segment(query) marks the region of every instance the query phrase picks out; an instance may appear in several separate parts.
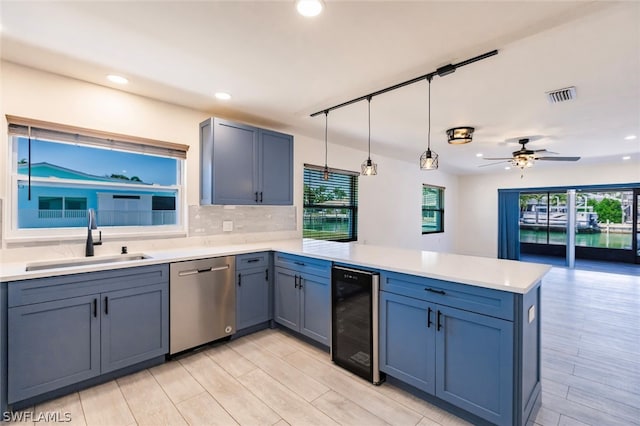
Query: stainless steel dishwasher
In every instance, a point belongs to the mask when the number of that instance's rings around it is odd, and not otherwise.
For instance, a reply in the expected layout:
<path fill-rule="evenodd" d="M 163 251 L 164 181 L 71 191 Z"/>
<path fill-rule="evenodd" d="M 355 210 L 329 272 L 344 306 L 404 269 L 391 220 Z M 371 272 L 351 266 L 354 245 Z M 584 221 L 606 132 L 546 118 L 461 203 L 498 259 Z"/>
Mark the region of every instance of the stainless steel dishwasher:
<path fill-rule="evenodd" d="M 236 292 L 234 279 L 235 275 L 235 256 L 213 258 L 182 262 L 170 263 L 170 354 L 174 354 L 233 334 L 236 329 Z"/>

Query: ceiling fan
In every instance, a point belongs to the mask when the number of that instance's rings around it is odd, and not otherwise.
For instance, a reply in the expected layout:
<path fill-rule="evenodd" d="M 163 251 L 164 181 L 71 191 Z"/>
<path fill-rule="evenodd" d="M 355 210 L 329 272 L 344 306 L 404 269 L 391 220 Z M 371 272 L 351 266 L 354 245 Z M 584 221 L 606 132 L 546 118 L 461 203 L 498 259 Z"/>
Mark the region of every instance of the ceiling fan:
<path fill-rule="evenodd" d="M 485 160 L 498 161 L 497 163 L 486 164 L 479 167 L 483 167 L 504 163 L 511 163 L 512 166 L 518 167 L 521 169 L 532 166 L 536 160 L 547 161 L 577 161 L 582 157 L 573 156 L 569 157 L 553 156 L 539 156 L 543 153 L 548 154 L 558 154 L 545 149 L 531 150 L 526 148 L 526 144 L 530 142 L 530 138 L 523 138 L 516 141 L 522 146 L 519 150 L 512 152 L 512 157 L 492 158 L 484 158 Z"/>

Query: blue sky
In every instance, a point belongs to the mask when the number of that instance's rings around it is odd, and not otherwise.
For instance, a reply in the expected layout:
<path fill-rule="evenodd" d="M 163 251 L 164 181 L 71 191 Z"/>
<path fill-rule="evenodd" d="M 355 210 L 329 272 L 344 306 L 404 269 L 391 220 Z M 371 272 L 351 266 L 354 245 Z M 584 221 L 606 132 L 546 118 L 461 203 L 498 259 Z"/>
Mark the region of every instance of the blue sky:
<path fill-rule="evenodd" d="M 129 177 L 136 176 L 146 183 L 155 183 L 161 185 L 172 185 L 176 183 L 177 163 L 176 159 L 161 157 L 74 145 L 36 140 L 32 140 L 31 157 L 31 163 L 45 162 L 90 174 L 101 176 L 109 176 L 113 174 L 120 174 Z M 28 139 L 19 137 L 18 150 L 18 161 L 28 158 Z"/>

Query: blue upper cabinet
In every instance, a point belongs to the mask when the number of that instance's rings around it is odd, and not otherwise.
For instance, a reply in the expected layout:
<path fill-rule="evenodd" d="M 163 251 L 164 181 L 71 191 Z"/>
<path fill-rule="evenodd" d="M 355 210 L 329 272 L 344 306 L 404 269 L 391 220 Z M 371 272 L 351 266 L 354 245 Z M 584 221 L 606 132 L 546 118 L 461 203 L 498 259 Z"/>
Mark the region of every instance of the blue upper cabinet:
<path fill-rule="evenodd" d="M 200 124 L 200 204 L 265 205 L 293 205 L 293 136 L 215 118 L 210 118 Z"/>

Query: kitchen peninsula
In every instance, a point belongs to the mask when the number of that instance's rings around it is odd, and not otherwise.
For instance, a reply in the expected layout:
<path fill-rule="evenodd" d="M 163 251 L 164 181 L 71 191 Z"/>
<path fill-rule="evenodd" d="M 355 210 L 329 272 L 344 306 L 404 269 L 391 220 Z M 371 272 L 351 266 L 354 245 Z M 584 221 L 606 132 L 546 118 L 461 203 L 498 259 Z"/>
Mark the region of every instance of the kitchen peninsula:
<path fill-rule="evenodd" d="M 29 291 L 16 295 L 20 286 L 54 277 L 108 275 L 128 270 L 145 272 L 148 280 L 170 262 L 262 252 L 275 252 L 269 267 L 277 289 L 279 273 L 287 270 L 286 260 L 298 265 L 308 259 L 312 263 L 336 264 L 379 271 L 381 276 L 380 297 L 380 367 L 390 380 L 411 386 L 420 396 L 472 421 L 499 424 L 525 424 L 540 402 L 540 286 L 549 266 L 504 260 L 347 243 L 339 243 L 311 240 L 288 240 L 258 243 L 145 252 L 142 259 L 26 271 L 26 263 L 4 263 L 0 273 L 2 318 L 7 318 L 7 311 L 32 306 L 21 300 Z M 7 333 L 11 342 L 12 325 L 3 320 L 0 357 L 11 365 L 12 349 L 7 343 Z M 323 299 L 315 301 L 326 314 L 325 338 L 329 333 L 330 285 L 318 289 Z M 32 396 L 7 398 L 8 371 L 2 371 L 2 406 L 28 401 Z M 123 375 L 133 367 L 143 368 L 148 364 L 144 362 L 122 368 Z M 161 288 L 159 283 L 150 281 L 140 288 Z M 161 363 L 164 357 L 155 355 L 145 362 Z M 86 300 L 90 315 L 93 309 L 91 296 Z M 313 274 L 317 277 L 323 269 L 317 268 Z M 273 297 L 279 297 L 271 286 Z M 51 391 L 45 387 L 42 396 Z M 85 387 L 94 382 L 85 382 Z"/>

